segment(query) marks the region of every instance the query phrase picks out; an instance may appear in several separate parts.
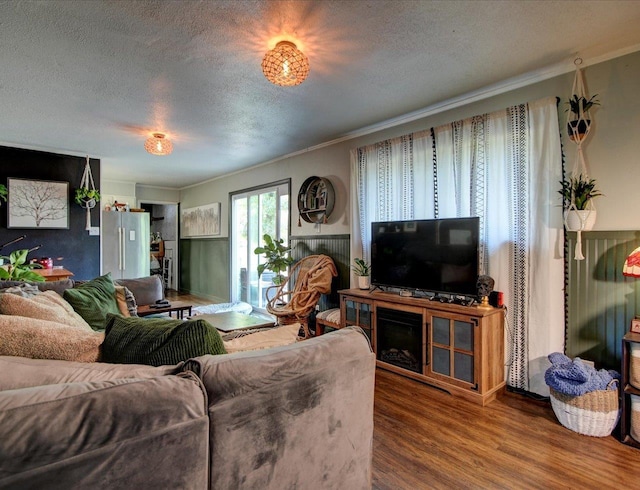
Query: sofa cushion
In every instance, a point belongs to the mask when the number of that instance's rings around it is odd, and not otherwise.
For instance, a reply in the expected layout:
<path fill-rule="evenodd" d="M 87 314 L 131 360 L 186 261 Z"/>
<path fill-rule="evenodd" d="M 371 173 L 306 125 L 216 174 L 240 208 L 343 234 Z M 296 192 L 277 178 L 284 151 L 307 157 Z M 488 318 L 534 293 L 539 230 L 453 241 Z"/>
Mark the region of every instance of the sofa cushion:
<path fill-rule="evenodd" d="M 170 366 L 155 367 L 144 365 L 123 365 L 100 363 L 86 363 L 60 360 L 38 359 L 19 357 L 0 356 L 0 391 L 33 387 L 44 385 L 63 383 L 74 383 L 88 381 L 100 381 L 135 378 L 143 379 L 176 374 L 181 371 L 183 363 Z"/>
<path fill-rule="evenodd" d="M 156 366 L 176 363 L 195 357 L 207 354 L 222 354 L 226 353 L 225 349 L 219 334 L 216 329 L 204 320 L 192 320 L 186 321 L 163 318 L 149 318 L 125 317 L 110 314 L 107 318 L 105 339 L 102 349 L 102 362 L 145 364 Z"/>
<path fill-rule="evenodd" d="M 158 300 L 164 299 L 164 287 L 160 276 L 156 275 L 132 279 L 119 279 L 115 281 L 116 285 L 126 286 L 133 294 L 138 305 L 148 305 L 153 304 Z"/>
<path fill-rule="evenodd" d="M 79 314 L 75 312 L 72 306 L 55 292 L 50 290 L 31 297 L 24 297 L 14 294 L 0 294 L 0 313 L 7 315 L 18 315 L 24 317 L 51 321 L 90 331 L 91 327 Z"/>
<path fill-rule="evenodd" d="M 100 346 L 104 338 L 103 334 L 47 320 L 35 319 L 14 315 L 0 315 L 0 355 L 25 357 L 37 359 L 53 359 L 86 362 L 94 362 L 98 360 L 100 351 Z"/>
<path fill-rule="evenodd" d="M 106 315 L 110 313 L 119 314 L 119 310 L 117 305 L 115 289 L 110 273 L 81 284 L 76 285 L 74 288 L 65 290 L 63 296 L 73 307 L 76 312 L 80 314 L 94 330 L 101 330 L 105 328 Z"/>
<path fill-rule="evenodd" d="M 137 316 L 137 304 L 135 298 L 133 294 L 129 289 L 124 286 L 115 285 L 116 295 L 116 299 L 119 311 L 122 315 L 126 317 L 133 316 Z"/>
<path fill-rule="evenodd" d="M 200 382 L 191 372 L 176 376 L 165 376 L 148 379 L 123 379 L 51 385 L 0 393 L 0 488 L 7 489 L 208 489 L 208 421 L 205 396 Z"/>

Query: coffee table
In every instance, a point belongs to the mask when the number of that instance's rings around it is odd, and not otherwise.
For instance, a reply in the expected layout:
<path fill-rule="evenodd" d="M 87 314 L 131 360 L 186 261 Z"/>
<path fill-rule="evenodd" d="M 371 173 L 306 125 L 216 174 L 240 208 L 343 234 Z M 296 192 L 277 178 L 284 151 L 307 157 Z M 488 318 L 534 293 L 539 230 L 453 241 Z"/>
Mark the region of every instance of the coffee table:
<path fill-rule="evenodd" d="M 172 301 L 169 306 L 160 308 L 152 308 L 151 305 L 144 305 L 138 306 L 137 314 L 141 317 L 148 316 L 153 314 L 162 313 L 169 313 L 169 316 L 171 316 L 172 312 L 176 312 L 176 317 L 179 319 L 183 319 L 184 315 L 184 312 L 188 312 L 188 316 L 190 316 L 193 305 L 189 303 L 181 301 Z"/>
<path fill-rule="evenodd" d="M 198 315 L 190 318 L 193 319 L 202 319 L 208 322 L 218 330 L 226 333 L 237 330 L 255 328 L 274 327 L 274 321 L 260 318 L 236 312 L 225 312 L 223 313 Z"/>

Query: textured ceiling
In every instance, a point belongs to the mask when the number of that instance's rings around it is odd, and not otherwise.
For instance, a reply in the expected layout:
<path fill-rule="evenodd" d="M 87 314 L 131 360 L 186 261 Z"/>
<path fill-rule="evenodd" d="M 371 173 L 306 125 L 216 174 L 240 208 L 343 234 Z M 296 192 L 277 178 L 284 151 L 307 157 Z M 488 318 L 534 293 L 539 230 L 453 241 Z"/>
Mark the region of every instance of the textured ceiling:
<path fill-rule="evenodd" d="M 0 2 L 0 140 L 2 144 L 101 158 L 103 179 L 180 188 L 338 138 L 362 128 L 511 79 L 538 72 L 560 63 L 568 64 L 577 53 L 595 59 L 608 53 L 640 49 L 640 1 L 400 1 L 365 0 L 281 1 L 274 0 L 194 1 L 7 0 Z M 264 53 L 284 38 L 293 40 L 309 58 L 312 72 L 302 85 L 288 88 L 271 85 L 259 71 Z M 166 131 L 174 144 L 174 153 L 164 157 L 150 156 L 142 145 L 152 131 Z"/>

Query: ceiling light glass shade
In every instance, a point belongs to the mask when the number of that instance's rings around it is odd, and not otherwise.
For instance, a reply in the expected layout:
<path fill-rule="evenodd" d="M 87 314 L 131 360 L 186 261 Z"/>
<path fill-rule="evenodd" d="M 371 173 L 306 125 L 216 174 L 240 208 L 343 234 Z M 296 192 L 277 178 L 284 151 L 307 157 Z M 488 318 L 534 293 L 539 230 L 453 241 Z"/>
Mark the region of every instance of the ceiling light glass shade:
<path fill-rule="evenodd" d="M 294 43 L 287 41 L 282 41 L 276 44 L 274 49 L 267 52 L 262 62 L 262 69 L 265 76 L 271 83 L 281 86 L 293 86 L 301 84 L 306 78 L 310 69 L 308 58 L 298 49 Z"/>
<path fill-rule="evenodd" d="M 634 250 L 629 255 L 625 261 L 623 268 L 623 275 L 629 277 L 640 278 L 640 246 Z"/>
<path fill-rule="evenodd" d="M 156 155 L 168 155 L 172 152 L 173 148 L 171 141 L 166 138 L 165 134 L 161 133 L 153 133 L 152 137 L 148 138 L 145 142 L 144 146 L 146 151 L 151 154 Z"/>

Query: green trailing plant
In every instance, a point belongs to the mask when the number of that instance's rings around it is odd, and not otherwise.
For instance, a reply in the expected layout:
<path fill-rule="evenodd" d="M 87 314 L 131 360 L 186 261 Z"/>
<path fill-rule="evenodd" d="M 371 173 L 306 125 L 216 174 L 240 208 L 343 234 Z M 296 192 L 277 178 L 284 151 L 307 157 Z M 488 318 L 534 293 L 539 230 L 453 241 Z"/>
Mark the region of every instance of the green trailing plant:
<path fill-rule="evenodd" d="M 82 187 L 75 190 L 75 202 L 80 205 L 84 205 L 88 201 L 93 199 L 96 203 L 100 201 L 100 192 L 96 189 L 90 189 L 86 187 Z"/>
<path fill-rule="evenodd" d="M 581 174 L 576 177 L 571 177 L 567 180 L 561 181 L 562 189 L 558 192 L 562 195 L 563 201 L 563 206 L 565 209 L 569 209 L 573 203 L 576 210 L 586 210 L 589 202 L 592 199 L 603 195 L 596 187 L 595 179 L 588 179 Z"/>
<path fill-rule="evenodd" d="M 2 184 L 0 184 L 0 201 L 5 201 L 6 203 L 8 192 L 6 186 Z"/>
<path fill-rule="evenodd" d="M 268 234 L 263 235 L 264 245 L 257 247 L 254 251 L 255 254 L 265 256 L 266 262 L 259 264 L 257 269 L 260 277 L 265 270 L 272 271 L 275 275 L 273 279 L 274 284 L 279 285 L 283 283 L 285 278 L 283 274 L 294 261 L 289 252 L 291 248 L 284 245 L 284 239 L 274 239 Z"/>
<path fill-rule="evenodd" d="M 586 97 L 575 94 L 568 100 L 569 109 L 566 110 L 571 112 L 579 117 L 581 109 L 583 114 L 595 105 L 600 105 L 599 101 L 594 98 L 597 97 L 597 94 L 588 99 Z"/>
<path fill-rule="evenodd" d="M 371 271 L 371 266 L 364 260 L 360 258 L 354 258 L 354 265 L 351 266 L 352 269 L 357 276 L 369 276 Z"/>
<path fill-rule="evenodd" d="M 5 262 L 4 266 L 0 266 L 0 279 L 7 280 L 42 282 L 46 279 L 32 270 L 34 269 L 43 267 L 39 264 L 35 263 L 27 263 L 28 249 L 24 249 L 14 251 L 8 256 L 0 256 Z"/>

